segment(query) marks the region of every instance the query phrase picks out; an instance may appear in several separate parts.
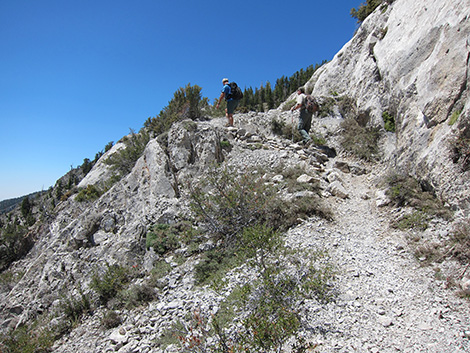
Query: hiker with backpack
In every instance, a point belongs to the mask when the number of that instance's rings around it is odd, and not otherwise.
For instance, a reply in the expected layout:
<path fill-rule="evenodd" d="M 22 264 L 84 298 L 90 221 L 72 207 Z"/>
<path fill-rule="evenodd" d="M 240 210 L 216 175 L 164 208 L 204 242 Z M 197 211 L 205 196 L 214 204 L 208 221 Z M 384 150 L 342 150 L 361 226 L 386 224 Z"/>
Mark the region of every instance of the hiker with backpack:
<path fill-rule="evenodd" d="M 295 110 L 300 109 L 298 124 L 298 130 L 302 137 L 304 145 L 310 144 L 312 140 L 309 134 L 309 131 L 311 127 L 312 117 L 313 113 L 318 110 L 318 105 L 315 100 L 313 96 L 305 94 L 305 89 L 301 86 L 297 91 L 296 104 L 291 108 L 291 112 Z"/>
<path fill-rule="evenodd" d="M 225 98 L 227 105 L 226 112 L 226 116 L 228 120 L 227 127 L 233 127 L 233 116 L 234 112 L 238 105 L 240 100 L 244 96 L 237 84 L 234 82 L 229 83 L 229 81 L 226 77 L 222 81 L 223 86 L 222 92 L 219 98 L 216 108 L 218 109 L 221 101 Z"/>

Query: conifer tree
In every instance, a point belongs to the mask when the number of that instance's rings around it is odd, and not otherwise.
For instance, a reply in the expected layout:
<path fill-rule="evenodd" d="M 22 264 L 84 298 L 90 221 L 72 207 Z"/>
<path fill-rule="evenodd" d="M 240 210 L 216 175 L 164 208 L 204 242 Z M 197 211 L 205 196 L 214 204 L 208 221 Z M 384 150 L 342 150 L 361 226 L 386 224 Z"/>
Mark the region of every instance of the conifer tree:
<path fill-rule="evenodd" d="M 164 107 L 158 116 L 154 118 L 150 118 L 145 122 L 144 127 L 148 128 L 158 134 L 168 131 L 171 126 L 174 122 L 186 119 L 194 119 L 202 117 L 204 108 L 208 106 L 208 99 L 202 97 L 201 92 L 202 88 L 196 85 L 192 86 L 188 83 L 185 88 L 179 88 L 174 94 L 173 98 L 166 107 Z"/>
<path fill-rule="evenodd" d="M 269 110 L 274 108 L 274 101 L 273 94 L 270 82 L 269 81 L 266 83 L 265 94 L 265 101 Z"/>

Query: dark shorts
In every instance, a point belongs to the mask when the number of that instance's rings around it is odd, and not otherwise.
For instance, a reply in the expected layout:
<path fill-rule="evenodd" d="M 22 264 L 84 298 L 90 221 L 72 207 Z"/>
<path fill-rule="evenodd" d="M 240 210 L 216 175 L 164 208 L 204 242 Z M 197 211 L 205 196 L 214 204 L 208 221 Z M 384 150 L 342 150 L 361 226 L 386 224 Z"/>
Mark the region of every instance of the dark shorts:
<path fill-rule="evenodd" d="M 233 114 L 239 103 L 239 100 L 236 100 L 235 99 L 227 101 L 227 114 Z"/>
<path fill-rule="evenodd" d="M 312 119 L 312 113 L 309 112 L 305 109 L 301 109 L 299 117 L 298 130 L 304 130 L 308 133 L 310 131 Z"/>

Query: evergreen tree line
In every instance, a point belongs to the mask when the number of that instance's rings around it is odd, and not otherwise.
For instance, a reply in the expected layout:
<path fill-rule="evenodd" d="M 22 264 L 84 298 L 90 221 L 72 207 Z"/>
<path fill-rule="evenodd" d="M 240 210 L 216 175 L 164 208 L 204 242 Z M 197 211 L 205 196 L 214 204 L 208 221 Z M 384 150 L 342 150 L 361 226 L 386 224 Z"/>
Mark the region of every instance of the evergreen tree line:
<path fill-rule="evenodd" d="M 223 104 L 218 111 L 215 107 L 215 103 L 210 106 L 208 98 L 201 96 L 202 88 L 196 85 L 192 86 L 189 82 L 185 87 L 179 88 L 174 94 L 168 105 L 164 107 L 156 117 L 151 117 L 146 120 L 144 124 L 144 128 L 157 135 L 161 134 L 169 130 L 173 123 L 186 119 L 196 120 L 221 115 L 226 107 Z M 321 64 L 311 65 L 305 69 L 299 70 L 289 77 L 283 76 L 277 80 L 273 89 L 269 80 L 265 85 L 258 88 L 244 88 L 243 97 L 237 109 L 241 112 L 257 111 L 260 112 L 266 111 L 277 107 L 289 97 L 299 87 L 303 86 L 312 76 L 317 69 L 327 62 L 325 59 Z"/>
<path fill-rule="evenodd" d="M 242 100 L 240 101 L 239 108 L 241 112 L 256 111 L 261 112 L 276 108 L 282 103 L 294 92 L 300 87 L 304 85 L 312 76 L 316 70 L 328 61 L 325 60 L 320 64 L 311 65 L 305 69 L 302 69 L 296 72 L 290 77 L 283 76 L 277 80 L 274 89 L 269 81 L 263 86 L 254 89 L 251 87 L 245 88 L 243 93 L 244 95 Z"/>

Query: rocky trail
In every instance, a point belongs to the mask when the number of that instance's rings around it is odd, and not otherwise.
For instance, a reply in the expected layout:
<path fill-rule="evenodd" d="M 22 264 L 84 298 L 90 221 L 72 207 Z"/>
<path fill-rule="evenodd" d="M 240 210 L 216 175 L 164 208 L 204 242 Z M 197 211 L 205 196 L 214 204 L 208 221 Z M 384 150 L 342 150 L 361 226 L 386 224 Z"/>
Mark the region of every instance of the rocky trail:
<path fill-rule="evenodd" d="M 383 172 L 380 165 L 368 165 L 365 169 L 355 161 L 339 156 L 324 163 L 322 176 L 334 174 L 342 189 L 340 196 L 325 192 L 326 202 L 335 214 L 333 222 L 313 217 L 287 232 L 286 244 L 295 248 L 326 249 L 337 273 L 334 284 L 336 296 L 332 303 L 322 304 L 315 300 L 305 300 L 301 308 L 307 339 L 313 352 L 470 352 L 470 320 L 468 316 L 470 305 L 468 299 L 460 298 L 453 289 L 447 288 L 445 279 L 437 278 L 433 266 L 423 266 L 415 257 L 409 241 L 410 233 L 392 228 L 390 224 L 397 211 L 386 207 L 377 207 L 377 183 Z M 97 315 L 56 344 L 55 352 L 71 352 L 84 349 L 89 352 L 178 352 L 179 345 L 161 346 L 159 342 L 168 330 L 190 313 L 200 311 L 210 315 L 216 313 L 221 303 L 230 292 L 228 287 L 222 294 L 208 287 L 199 287 L 194 283 L 192 262 L 180 266 L 175 265 L 174 269 L 165 279 L 165 288 L 157 300 L 143 309 L 121 313 L 123 324 L 112 330 L 103 331 Z M 285 159 L 302 163 L 311 152 L 275 138 L 258 138 L 256 134 L 246 134 L 251 136 L 242 149 L 236 151 L 230 163 L 251 165 Z M 435 219 L 425 233 L 413 235 L 425 237 L 450 232 L 450 223 Z M 233 271 L 228 278 L 229 288 L 245 280 L 249 275 L 242 269 Z M 337 168 L 338 163 L 358 167 L 360 172 L 344 172 Z M 254 150 L 245 147 L 265 140 L 265 147 Z M 242 130 L 233 129 L 232 133 L 240 135 Z M 222 120 L 213 122 L 220 125 Z"/>
<path fill-rule="evenodd" d="M 269 122 L 273 115 L 289 119 L 288 113 L 272 112 L 258 115 L 237 115 L 238 129 L 223 129 L 224 118 L 200 124 L 199 131 L 209 133 L 215 127 L 220 134 L 226 134 L 233 147 L 225 162 L 235 167 L 250 166 L 264 166 L 267 170 L 281 166 L 301 167 L 309 177 L 321 179 L 322 198 L 333 212 L 334 221 L 316 217 L 306 219 L 286 233 L 286 245 L 296 249 L 326 250 L 336 274 L 333 284 L 334 300 L 324 304 L 314 299 L 305 299 L 299 307 L 304 327 L 300 333 L 310 345 L 309 352 L 470 352 L 470 301 L 458 295 L 456 287 L 448 286 L 447 275 L 452 274 L 457 278 L 462 268 L 452 268 L 452 261 L 427 267 L 414 256 L 410 238 L 431 238 L 449 235 L 452 224 L 439 219 L 432 220 L 427 230 L 418 232 L 402 231 L 391 227 L 391 221 L 398 216 L 398 210 L 390 207 L 380 207 L 381 193 L 377 186 L 386 170 L 381 164 L 367 165 L 340 155 L 330 159 L 315 147 L 305 148 L 269 133 Z M 234 269 L 227 275 L 226 286 L 218 291 L 208 286 L 200 286 L 195 283 L 194 268 L 198 258 L 186 258 L 184 263 L 176 263 L 177 254 L 169 254 L 163 259 L 173 269 L 159 281 L 156 299 L 140 307 L 115 311 L 121 319 L 120 324 L 113 328 L 103 328 L 103 318 L 108 310 L 102 306 L 82 319 L 80 324 L 54 343 L 53 351 L 58 353 L 85 352 L 118 352 L 122 353 L 177 352 L 182 350 L 178 342 L 165 342 L 165 336 L 171 335 L 179 322 L 188 322 L 188 315 L 198 311 L 209 317 L 217 312 L 235 286 L 252 281 L 254 275 L 245 267 Z M 61 251 L 61 257 L 51 253 L 51 246 L 47 241 L 43 257 L 66 263 L 46 266 L 35 265 L 40 273 L 46 273 L 48 268 L 63 266 L 74 269 L 77 255 L 100 262 L 110 244 L 109 251 L 124 251 L 130 239 L 101 230 L 94 235 L 99 244 L 91 249 L 80 249 L 69 252 L 60 240 L 67 223 L 59 227 L 60 217 L 57 222 L 57 239 L 54 246 Z M 151 270 L 157 258 L 154 253 L 147 251 L 142 259 L 142 266 Z M 140 207 L 138 199 L 134 196 L 133 202 L 121 205 L 114 200 L 114 213 L 121 207 Z M 176 162 L 179 155 L 184 155 L 186 144 L 181 143 L 182 148 L 172 156 Z M 152 147 L 158 150 L 158 143 L 149 143 L 149 156 Z M 93 273 L 86 269 L 74 272 L 77 276 L 81 273 Z M 146 203 L 150 202 L 145 192 L 141 199 Z M 135 285 L 143 284 L 145 279 L 136 279 Z M 287 343 L 283 351 L 298 352 L 289 348 Z M 130 222 L 131 236 L 136 227 Z M 9 294 L 22 293 L 18 285 L 18 290 Z M 159 160 L 154 156 L 145 161 Z M 215 344 L 209 338 L 208 345 Z M 183 142 L 187 135 L 181 134 Z M 442 272 L 435 271 L 438 265 Z M 47 278 L 44 274 L 35 277 Z M 133 185 L 129 190 L 137 190 Z"/>
<path fill-rule="evenodd" d="M 331 198 L 336 216 L 334 222 L 319 221 L 304 224 L 289 233 L 288 242 L 303 247 L 315 247 L 321 244 L 327 249 L 338 270 L 337 280 L 339 295 L 335 303 L 310 309 L 309 326 L 328 328 L 326 332 L 319 332 L 317 336 L 318 352 L 470 352 L 470 327 L 468 299 L 459 298 L 454 291 L 446 288 L 445 280 L 437 280 L 432 266 L 423 267 L 414 256 L 407 240 L 407 233 L 391 228 L 390 223 L 392 215 L 385 210 L 375 206 L 374 172 L 364 175 L 342 174 L 343 184 L 350 195 L 348 199 Z M 448 225 L 435 220 L 431 232 L 446 233 Z"/>

